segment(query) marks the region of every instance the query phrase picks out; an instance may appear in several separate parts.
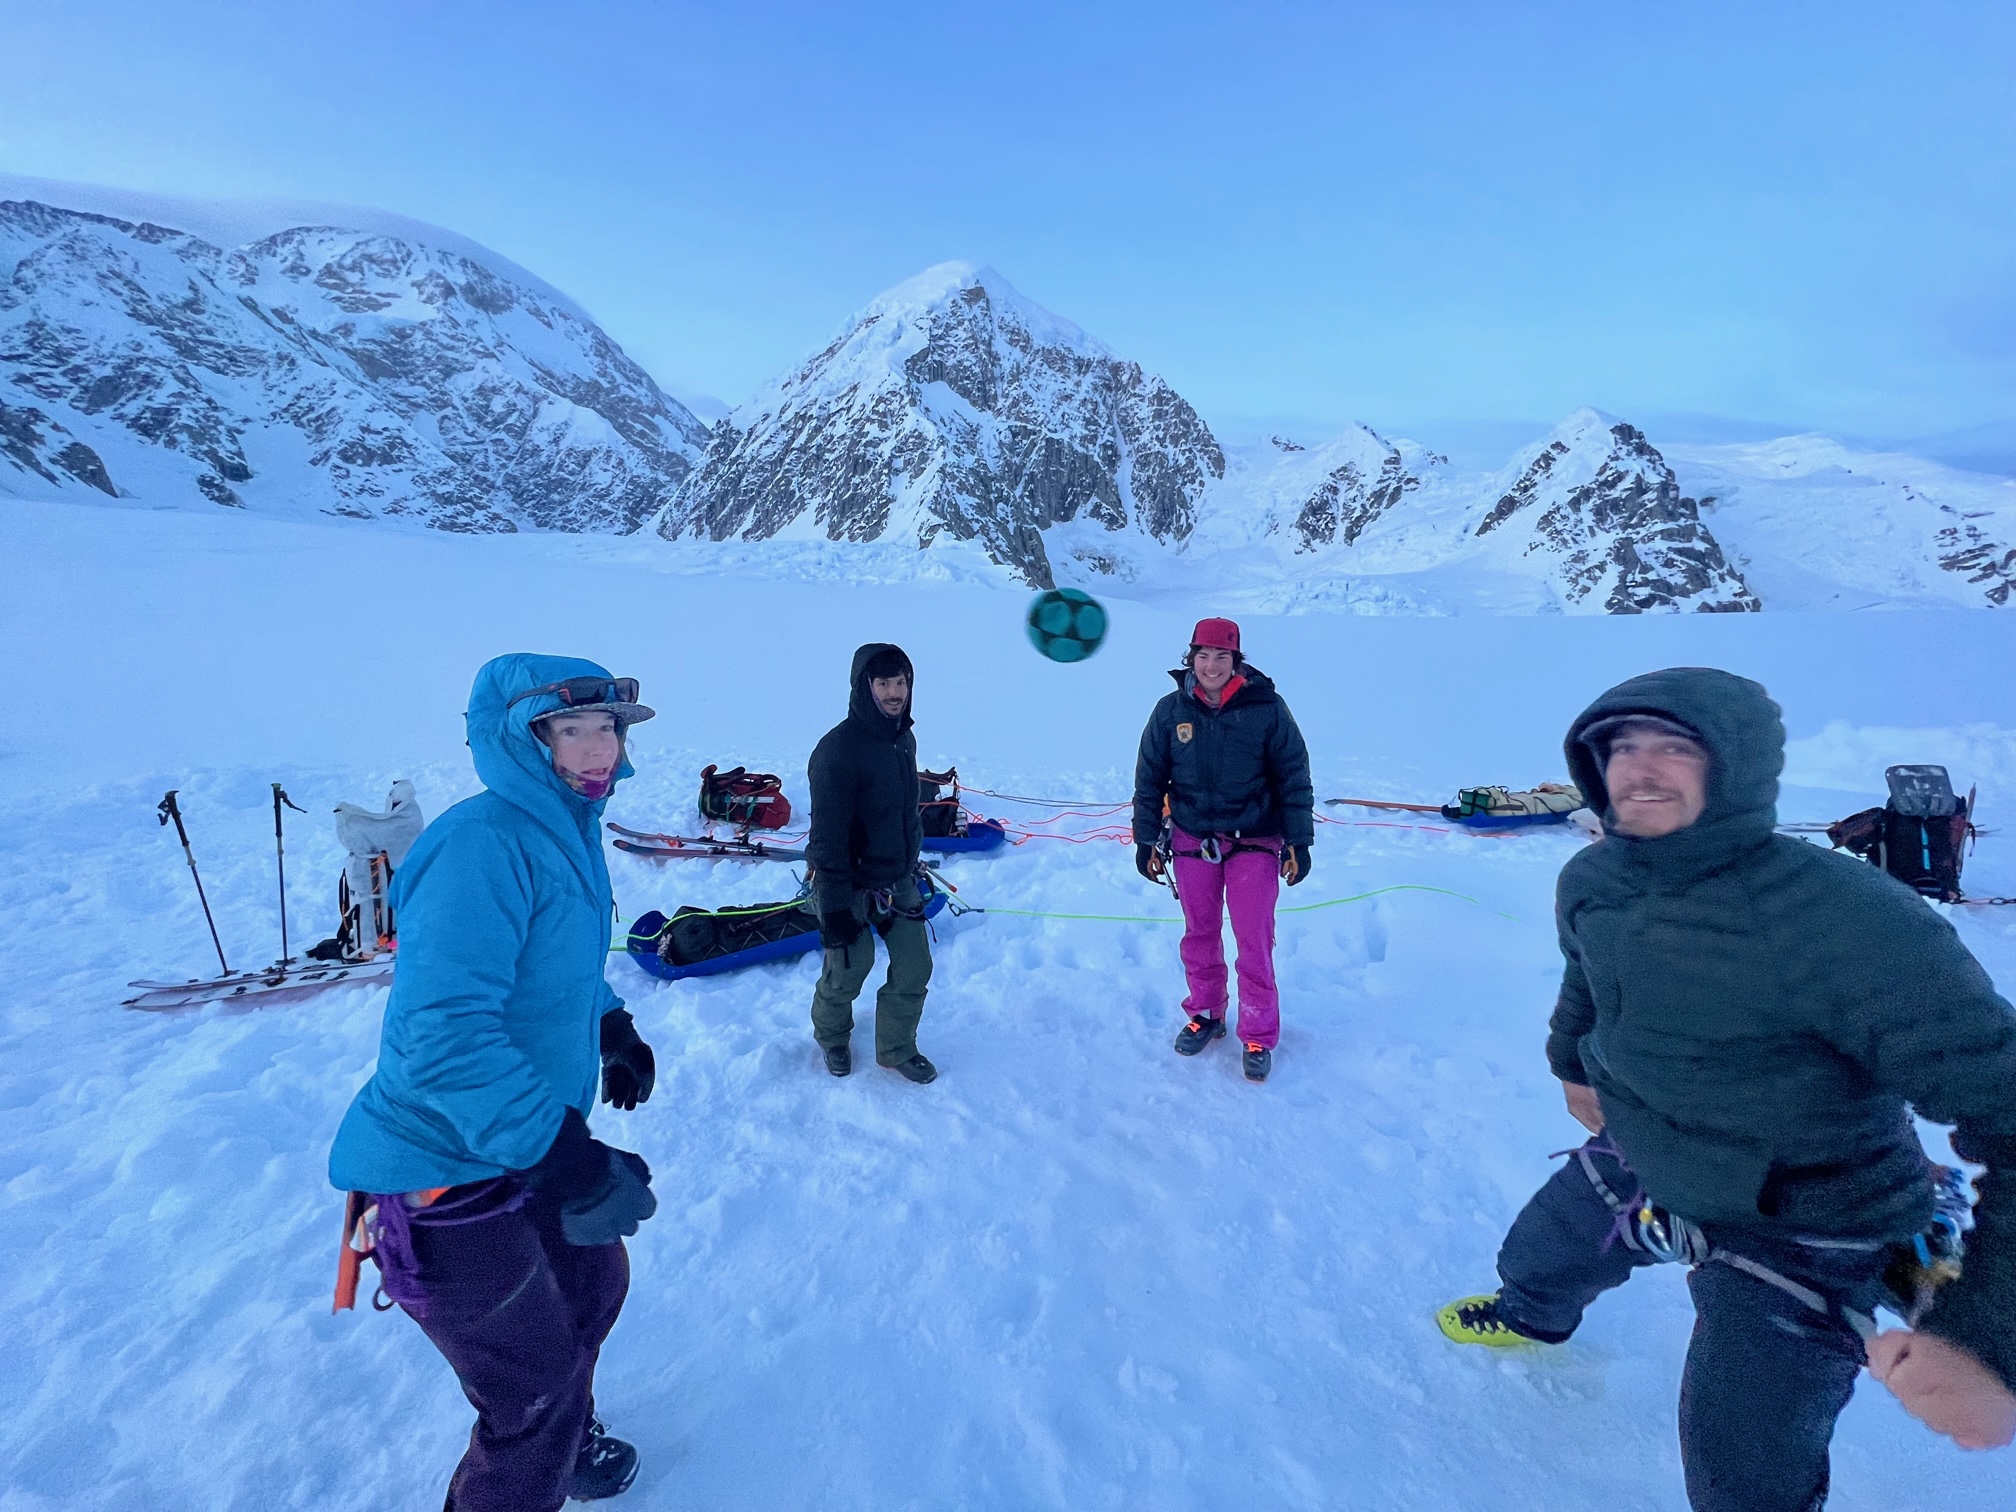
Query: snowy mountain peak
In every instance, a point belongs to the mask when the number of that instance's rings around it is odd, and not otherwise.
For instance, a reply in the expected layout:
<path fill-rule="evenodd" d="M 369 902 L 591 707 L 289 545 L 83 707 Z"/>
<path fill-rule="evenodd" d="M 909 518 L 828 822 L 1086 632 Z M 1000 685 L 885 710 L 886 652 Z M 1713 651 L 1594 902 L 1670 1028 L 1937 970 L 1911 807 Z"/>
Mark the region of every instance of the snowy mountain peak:
<path fill-rule="evenodd" d="M 1621 614 L 1676 607 L 1713 611 L 1757 609 L 1762 606 L 1699 516 L 1697 501 L 1682 495 L 1672 470 L 1639 429 L 1587 407 L 1571 414 L 1543 441 L 1521 453 L 1501 479 L 1502 489 L 1473 528 L 1477 538 L 1500 532 L 1505 552 L 1546 564 L 1565 605 Z"/>
<path fill-rule="evenodd" d="M 838 541 L 912 540 L 922 548 L 938 538 L 975 542 L 1017 577 L 1042 587 L 1056 580 L 1047 532 L 1064 527 L 1056 544 L 1089 571 L 1126 572 L 1139 546 L 1178 544 L 1190 534 L 1205 487 L 1224 474 L 1224 455 L 1202 419 L 1169 385 L 1023 296 L 994 271 L 965 262 L 934 266 L 870 301 L 834 340 L 717 427 L 706 458 L 660 523 L 664 535 L 753 540 L 790 536 Z"/>
<path fill-rule="evenodd" d="M 25 198 L 0 201 L 0 493 L 76 486 L 150 501 L 402 519 L 455 531 L 629 530 L 660 509 L 697 459 L 707 434 L 572 303 L 471 243 L 444 235 L 441 246 L 378 227 L 283 225 L 232 249 L 160 223 Z"/>
<path fill-rule="evenodd" d="M 963 261 L 948 261 L 929 268 L 877 296 L 848 322 L 850 328 L 872 315 L 916 317 L 950 309 L 956 302 L 975 307 L 984 306 L 1010 328 L 1020 328 L 1041 344 L 1068 348 L 1101 357 L 1113 357 L 1112 350 L 1076 325 L 1022 295 L 1004 276 L 990 266 Z"/>

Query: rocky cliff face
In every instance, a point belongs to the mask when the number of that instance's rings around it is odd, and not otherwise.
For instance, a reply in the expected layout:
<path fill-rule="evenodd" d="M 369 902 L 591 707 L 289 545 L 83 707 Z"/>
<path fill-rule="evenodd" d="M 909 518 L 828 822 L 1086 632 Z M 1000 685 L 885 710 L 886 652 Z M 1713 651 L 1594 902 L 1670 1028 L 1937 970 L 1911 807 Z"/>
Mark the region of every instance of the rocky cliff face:
<path fill-rule="evenodd" d="M 1436 454 L 1392 444 L 1368 427 L 1355 424 L 1328 442 L 1306 446 L 1275 436 L 1268 442 L 1266 477 L 1268 531 L 1284 533 L 1298 555 L 1350 548 L 1422 487 L 1425 477 L 1446 461 Z"/>
<path fill-rule="evenodd" d="M 939 537 L 975 542 L 1031 585 L 1051 586 L 1055 567 L 1046 531 L 1077 521 L 1068 551 L 1095 570 L 1114 570 L 1132 548 L 1177 545 L 1191 533 L 1205 488 L 1224 473 L 1224 456 L 1206 424 L 1167 384 L 1016 293 L 997 273 L 963 264 L 945 264 L 888 292 L 857 315 L 833 342 L 716 427 L 707 455 L 659 526 L 665 536 L 755 540 L 812 533 L 834 541 L 905 539 L 926 547 Z"/>
<path fill-rule="evenodd" d="M 1697 500 L 1682 495 L 1672 470 L 1639 430 L 1589 409 L 1569 417 L 1544 443 L 1518 461 L 1503 492 L 1485 509 L 1472 534 L 1479 539 L 1497 537 L 1501 551 L 1545 571 L 1567 608 L 1632 613 L 1679 608 L 1716 612 L 1758 610 L 1762 605 L 1699 516 Z"/>
<path fill-rule="evenodd" d="M 1940 528 L 1938 538 L 1940 567 L 1979 589 L 1983 601 L 1990 606 L 2007 606 L 2016 592 L 2016 546 L 2007 535 L 1998 538 L 1972 520 L 1957 518 Z"/>
<path fill-rule="evenodd" d="M 0 404 L 0 457 L 22 471 L 59 488 L 68 483 L 82 484 L 116 498 L 117 492 L 99 455 L 39 409 Z"/>
<path fill-rule="evenodd" d="M 575 306 L 504 264 L 403 237 L 327 226 L 299 226 L 229 250 L 177 229 L 22 200 L 0 201 L 0 488 L 84 488 L 148 499 L 408 519 L 451 531 L 628 531 L 665 506 L 700 454 L 706 433 Z"/>

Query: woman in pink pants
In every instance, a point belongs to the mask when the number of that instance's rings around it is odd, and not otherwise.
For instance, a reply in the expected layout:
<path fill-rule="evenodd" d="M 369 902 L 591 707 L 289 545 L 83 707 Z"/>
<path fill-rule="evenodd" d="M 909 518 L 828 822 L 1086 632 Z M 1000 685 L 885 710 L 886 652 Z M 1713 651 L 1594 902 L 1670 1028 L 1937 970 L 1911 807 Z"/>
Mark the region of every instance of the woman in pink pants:
<path fill-rule="evenodd" d="M 1178 688 L 1158 702 L 1143 733 L 1138 756 L 1132 830 L 1140 873 L 1152 881 L 1165 880 L 1164 831 L 1174 884 L 1186 920 L 1181 955 L 1187 977 L 1186 1024 L 1175 1040 L 1178 1053 L 1194 1056 L 1224 1034 L 1229 994 L 1221 926 L 1229 906 L 1237 949 L 1238 1025 L 1244 1075 L 1256 1083 L 1267 1078 L 1279 1031 L 1278 996 L 1273 968 L 1274 914 L 1280 881 L 1293 887 L 1309 874 L 1314 815 L 1307 749 L 1294 718 L 1269 679 L 1243 660 L 1237 623 L 1220 617 L 1198 622 L 1182 666 L 1172 672 Z"/>

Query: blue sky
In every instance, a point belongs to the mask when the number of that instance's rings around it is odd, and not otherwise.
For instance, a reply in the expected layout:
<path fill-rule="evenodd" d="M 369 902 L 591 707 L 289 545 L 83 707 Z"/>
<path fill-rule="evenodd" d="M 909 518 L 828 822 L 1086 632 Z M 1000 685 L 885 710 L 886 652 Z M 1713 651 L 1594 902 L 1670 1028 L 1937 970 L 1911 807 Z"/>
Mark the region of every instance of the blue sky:
<path fill-rule="evenodd" d="M 821 343 L 854 306 L 931 262 L 973 258 L 1166 377 L 1226 432 L 1284 421 L 1311 431 L 1354 418 L 1426 438 L 1552 420 L 1583 403 L 1681 429 L 1688 414 L 1894 439 L 2016 417 L 2016 4 L 1573 3 L 853 5 L 24 3 L 0 0 L 0 169 L 182 194 L 322 199 L 379 206 L 448 226 L 493 246 L 574 295 L 669 386 L 735 400 Z"/>

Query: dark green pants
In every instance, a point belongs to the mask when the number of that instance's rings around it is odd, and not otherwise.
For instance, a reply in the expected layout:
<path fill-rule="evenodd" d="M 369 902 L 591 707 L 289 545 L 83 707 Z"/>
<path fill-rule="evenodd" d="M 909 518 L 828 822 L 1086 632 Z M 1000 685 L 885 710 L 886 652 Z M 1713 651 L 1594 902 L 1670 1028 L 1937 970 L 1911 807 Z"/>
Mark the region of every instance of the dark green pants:
<path fill-rule="evenodd" d="M 893 1066 L 917 1054 L 916 1036 L 932 971 L 928 926 L 921 920 L 873 913 L 868 894 L 854 894 L 854 913 L 868 926 L 849 947 L 826 949 L 811 1012 L 816 1041 L 823 1047 L 848 1043 L 854 1024 L 853 1006 L 874 962 L 876 934 L 882 934 L 889 958 L 886 979 L 876 998 L 876 1058 L 879 1064 Z M 922 902 L 914 883 L 907 880 L 894 891 L 894 903 L 899 910 L 917 910 Z"/>

